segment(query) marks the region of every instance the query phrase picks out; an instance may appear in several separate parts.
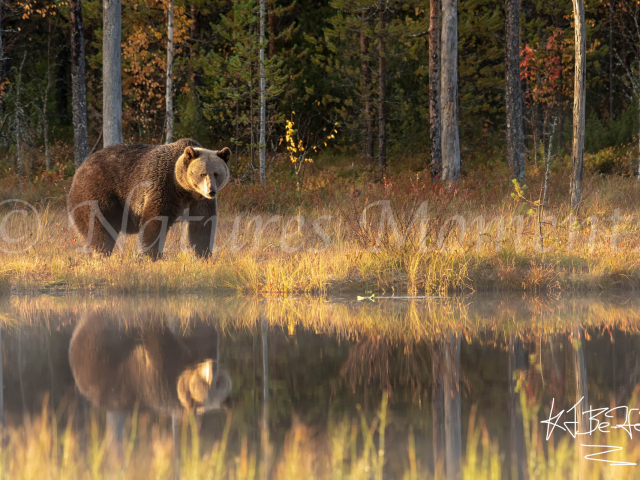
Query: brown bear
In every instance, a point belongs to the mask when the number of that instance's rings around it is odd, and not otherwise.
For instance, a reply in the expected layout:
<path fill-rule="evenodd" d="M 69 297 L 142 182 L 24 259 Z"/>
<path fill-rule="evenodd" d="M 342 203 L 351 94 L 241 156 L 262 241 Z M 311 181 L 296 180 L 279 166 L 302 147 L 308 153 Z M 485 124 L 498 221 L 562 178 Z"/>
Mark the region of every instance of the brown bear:
<path fill-rule="evenodd" d="M 85 242 L 85 247 L 107 255 L 111 254 L 120 233 L 139 234 L 139 246 L 154 258 L 159 258 L 163 252 L 167 232 L 173 223 L 180 220 L 188 222 L 189 240 L 198 256 L 210 255 L 214 246 L 217 224 L 217 192 L 225 186 L 230 176 L 228 165 L 231 153 L 229 147 L 216 151 L 204 149 L 192 139 L 182 139 L 168 145 L 120 144 L 105 148 L 89 156 L 75 173 L 68 199 L 69 219 Z"/>
<path fill-rule="evenodd" d="M 121 325 L 118 319 L 99 313 L 85 313 L 75 329 L 69 347 L 69 362 L 77 387 L 82 394 L 95 405 L 113 411 L 123 412 L 132 410 L 136 404 L 148 409 L 168 414 L 178 413 L 185 410 L 199 414 L 222 407 L 228 399 L 232 388 L 232 382 L 228 373 L 218 365 L 219 347 L 218 331 L 213 327 L 197 322 L 190 336 L 177 335 L 165 326 L 148 324 L 140 326 Z"/>

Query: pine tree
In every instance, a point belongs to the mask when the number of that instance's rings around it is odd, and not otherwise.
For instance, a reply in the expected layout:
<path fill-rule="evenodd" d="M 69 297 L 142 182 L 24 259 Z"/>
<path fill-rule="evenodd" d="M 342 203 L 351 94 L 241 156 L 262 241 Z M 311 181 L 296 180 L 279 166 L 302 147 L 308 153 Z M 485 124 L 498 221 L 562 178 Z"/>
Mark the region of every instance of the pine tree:
<path fill-rule="evenodd" d="M 204 115 L 210 121 L 218 136 L 229 138 L 235 150 L 236 158 L 248 153 L 251 168 L 260 169 L 256 162 L 256 154 L 259 148 L 259 72 L 260 68 L 259 55 L 258 6 L 256 0 L 239 0 L 233 4 L 231 11 L 221 17 L 215 31 L 217 42 L 202 58 L 200 62 L 203 66 L 203 85 L 198 89 L 204 101 Z M 281 97 L 287 76 L 282 69 L 282 64 L 277 54 L 270 58 L 265 58 L 264 65 L 266 83 L 265 94 L 265 117 L 266 121 L 265 142 L 267 146 L 271 131 L 284 122 L 284 113 L 279 110 L 276 99 Z"/>

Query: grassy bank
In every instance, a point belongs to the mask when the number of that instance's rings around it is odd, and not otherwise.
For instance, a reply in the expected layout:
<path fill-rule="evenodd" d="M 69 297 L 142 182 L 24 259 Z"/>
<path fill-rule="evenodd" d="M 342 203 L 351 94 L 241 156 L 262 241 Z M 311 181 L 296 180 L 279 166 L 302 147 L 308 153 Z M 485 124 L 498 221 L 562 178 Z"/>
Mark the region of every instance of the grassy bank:
<path fill-rule="evenodd" d="M 202 261 L 185 250 L 185 235 L 181 224 L 170 229 L 165 259 L 154 263 L 137 252 L 136 238 L 128 236 L 110 259 L 79 252 L 79 241 L 67 223 L 64 199 L 69 186 L 69 179 L 39 187 L 39 183 L 23 187 L 22 196 L 34 206 L 40 220 L 23 204 L 8 203 L 1 207 L 5 238 L 20 240 L 0 244 L 0 292 L 72 291 L 137 292 L 233 291 L 269 294 L 282 293 L 383 292 L 396 295 L 495 290 L 514 291 L 585 291 L 640 287 L 639 239 L 640 199 L 638 181 L 630 177 L 588 175 L 583 184 L 584 197 L 577 216 L 570 216 L 566 170 L 556 166 L 544 210 L 539 206 L 542 172 L 531 166 L 527 190 L 516 190 L 502 166 L 477 167 L 473 178 L 463 179 L 455 191 L 447 190 L 410 165 L 402 173 L 372 184 L 365 168 L 337 165 L 298 179 L 282 174 L 267 187 L 243 184 L 229 185 L 220 195 L 220 221 L 215 255 Z M 20 197 L 20 189 L 6 188 L 0 198 Z M 23 209 L 26 215 L 10 214 L 14 208 Z"/>

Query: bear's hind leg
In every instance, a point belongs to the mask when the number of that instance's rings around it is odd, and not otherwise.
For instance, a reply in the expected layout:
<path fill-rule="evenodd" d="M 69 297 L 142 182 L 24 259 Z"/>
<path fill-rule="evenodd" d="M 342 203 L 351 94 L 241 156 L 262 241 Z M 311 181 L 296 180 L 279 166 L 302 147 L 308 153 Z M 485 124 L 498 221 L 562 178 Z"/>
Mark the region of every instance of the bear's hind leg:
<path fill-rule="evenodd" d="M 91 206 L 87 205 L 83 205 L 74 209 L 71 216 L 72 223 L 84 242 L 84 247 L 92 250 L 97 253 L 109 256 L 113 250 L 120 231 L 120 223 L 121 219 L 118 211 L 114 212 L 108 217 L 103 216 L 100 212 L 92 212 Z"/>
<path fill-rule="evenodd" d="M 102 223 L 96 222 L 94 228 L 93 237 L 92 237 L 89 245 L 95 252 L 109 257 L 113 251 L 117 240 Z M 114 230 L 118 232 L 119 228 Z"/>

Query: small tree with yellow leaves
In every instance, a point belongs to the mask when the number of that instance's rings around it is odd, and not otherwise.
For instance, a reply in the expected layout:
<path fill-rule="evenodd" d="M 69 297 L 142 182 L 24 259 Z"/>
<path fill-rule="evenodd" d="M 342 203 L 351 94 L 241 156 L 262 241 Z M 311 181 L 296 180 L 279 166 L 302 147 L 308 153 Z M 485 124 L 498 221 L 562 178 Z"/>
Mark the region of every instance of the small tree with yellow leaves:
<path fill-rule="evenodd" d="M 295 174 L 300 175 L 303 170 L 304 166 L 307 162 L 314 163 L 310 155 L 315 155 L 328 146 L 328 142 L 336 138 L 338 122 L 335 122 L 330 132 L 326 133 L 327 128 L 324 127 L 321 134 L 313 135 L 317 139 L 305 142 L 299 132 L 295 127 L 295 123 L 293 119 L 294 112 L 292 112 L 292 120 L 286 120 L 286 131 L 285 138 L 280 140 L 280 145 L 284 141 L 288 156 L 294 167 Z"/>

